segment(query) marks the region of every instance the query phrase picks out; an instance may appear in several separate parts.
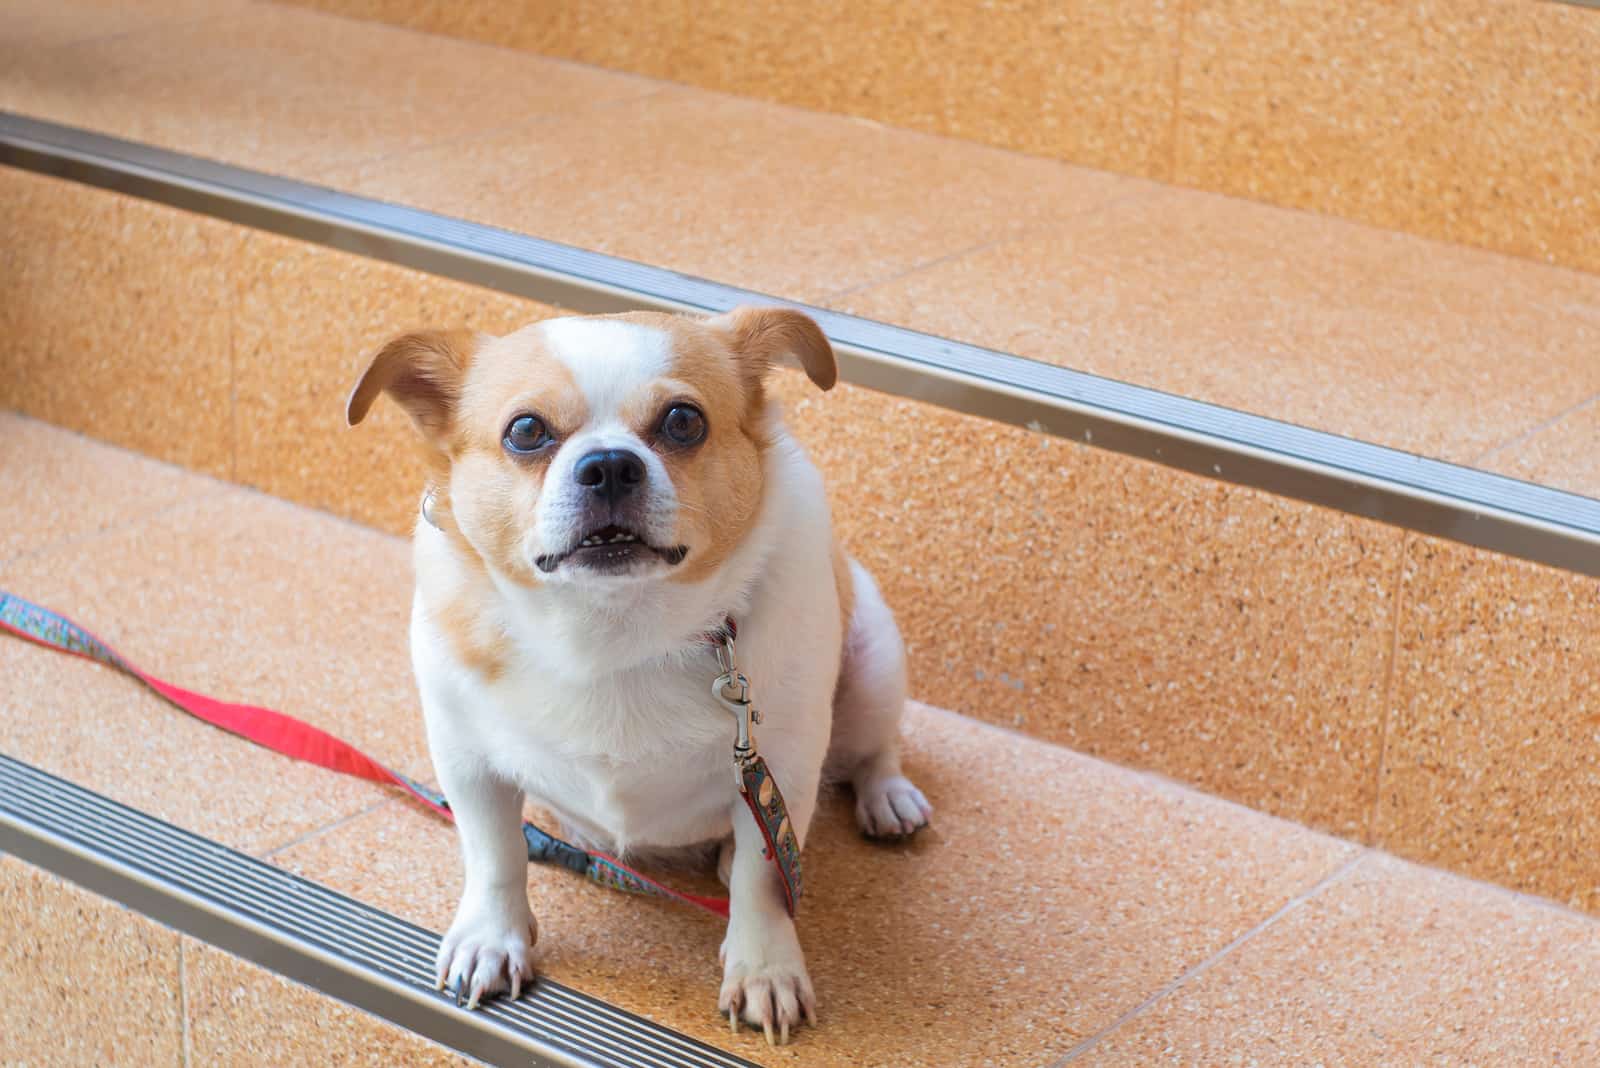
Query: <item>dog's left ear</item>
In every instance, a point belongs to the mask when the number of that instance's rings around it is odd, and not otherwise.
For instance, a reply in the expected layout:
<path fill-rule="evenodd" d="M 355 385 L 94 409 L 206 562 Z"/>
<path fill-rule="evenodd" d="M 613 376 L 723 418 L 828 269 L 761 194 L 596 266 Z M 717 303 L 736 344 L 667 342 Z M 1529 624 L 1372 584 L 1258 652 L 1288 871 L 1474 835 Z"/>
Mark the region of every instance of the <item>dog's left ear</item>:
<path fill-rule="evenodd" d="M 728 335 L 731 347 L 748 382 L 759 384 L 781 356 L 788 354 L 795 358 L 813 383 L 826 392 L 837 382 L 837 365 L 835 355 L 826 336 L 814 321 L 803 313 L 788 308 L 743 306 L 705 321 L 707 325 Z"/>
<path fill-rule="evenodd" d="M 405 334 L 390 341 L 374 356 L 352 390 L 347 403 L 347 421 L 352 427 L 364 419 L 379 394 L 384 392 L 409 413 L 422 437 L 438 448 L 450 429 L 466 367 L 481 338 L 469 330 L 445 331 L 427 331 Z"/>

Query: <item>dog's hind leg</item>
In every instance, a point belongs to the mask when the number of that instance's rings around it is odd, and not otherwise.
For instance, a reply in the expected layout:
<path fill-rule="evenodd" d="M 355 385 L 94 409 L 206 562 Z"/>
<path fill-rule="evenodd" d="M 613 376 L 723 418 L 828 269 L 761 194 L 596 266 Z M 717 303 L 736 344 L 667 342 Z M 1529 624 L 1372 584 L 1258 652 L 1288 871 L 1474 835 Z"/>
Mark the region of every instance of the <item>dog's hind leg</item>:
<path fill-rule="evenodd" d="M 899 724 L 906 700 L 907 682 L 904 648 L 896 623 L 871 576 L 853 559 L 847 565 L 849 583 L 841 582 L 842 599 L 851 609 L 846 626 L 840 675 L 834 701 L 833 733 L 826 767 L 829 778 L 850 780 L 855 792 L 857 825 L 870 837 L 898 837 L 908 835 L 929 823 L 933 811 L 919 789 L 903 776 L 899 756 Z"/>

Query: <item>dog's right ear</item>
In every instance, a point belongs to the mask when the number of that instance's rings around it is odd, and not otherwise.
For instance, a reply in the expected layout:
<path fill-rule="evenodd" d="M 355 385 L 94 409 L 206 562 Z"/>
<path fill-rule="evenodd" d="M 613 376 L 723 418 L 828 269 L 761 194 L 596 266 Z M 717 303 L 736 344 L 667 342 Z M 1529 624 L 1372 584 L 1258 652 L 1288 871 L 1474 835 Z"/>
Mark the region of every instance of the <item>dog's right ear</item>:
<path fill-rule="evenodd" d="M 432 444 L 441 445 L 452 422 L 467 364 L 479 343 L 479 336 L 468 330 L 411 332 L 391 340 L 373 357 L 348 397 L 346 413 L 348 425 L 354 426 L 366 416 L 379 393 L 386 393 L 408 413 L 422 436 Z"/>

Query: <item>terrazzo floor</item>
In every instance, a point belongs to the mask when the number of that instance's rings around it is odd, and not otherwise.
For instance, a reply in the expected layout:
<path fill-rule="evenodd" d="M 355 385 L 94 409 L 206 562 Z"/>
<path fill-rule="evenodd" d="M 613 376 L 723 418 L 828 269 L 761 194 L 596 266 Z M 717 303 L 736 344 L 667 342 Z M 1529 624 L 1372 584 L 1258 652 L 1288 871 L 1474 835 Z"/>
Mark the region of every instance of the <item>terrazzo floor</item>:
<path fill-rule="evenodd" d="M 907 765 L 940 810 L 936 829 L 909 846 L 875 847 L 856 836 L 845 797 L 823 805 L 810 844 L 801 934 L 819 996 L 822 1025 L 776 1051 L 749 1034 L 734 1040 L 715 1012 L 717 924 L 676 907 L 626 898 L 545 868 L 529 871 L 547 975 L 763 1064 L 842 1065 L 1321 1063 L 1592 1063 L 1600 1053 L 1600 923 L 1549 903 L 1427 869 L 1162 781 L 934 708 L 914 706 L 906 723 Z M 158 675 L 224 696 L 284 708 L 425 776 L 429 770 L 404 650 L 409 557 L 403 540 L 106 446 L 19 416 L 0 414 L 0 497 L 17 503 L 0 549 L 0 587 L 74 615 Z M 107 670 L 10 640 L 0 641 L 0 750 L 436 930 L 448 921 L 461 875 L 450 829 L 383 790 L 297 766 L 191 721 Z M 150 1063 L 182 1050 L 188 1063 L 452 1063 L 455 1056 L 6 859 L 0 862 L 0 1033 L 7 1057 L 33 1063 Z M 85 1002 L 85 984 L 116 986 L 120 997 Z"/>
<path fill-rule="evenodd" d="M 0 108 L 496 225 L 1443 459 L 1593 494 L 1592 437 L 1600 385 L 1600 280 L 1595 275 L 1284 208 L 1117 175 L 949 139 L 266 2 L 169 0 L 134 6 L 87 0 L 0 0 Z"/>

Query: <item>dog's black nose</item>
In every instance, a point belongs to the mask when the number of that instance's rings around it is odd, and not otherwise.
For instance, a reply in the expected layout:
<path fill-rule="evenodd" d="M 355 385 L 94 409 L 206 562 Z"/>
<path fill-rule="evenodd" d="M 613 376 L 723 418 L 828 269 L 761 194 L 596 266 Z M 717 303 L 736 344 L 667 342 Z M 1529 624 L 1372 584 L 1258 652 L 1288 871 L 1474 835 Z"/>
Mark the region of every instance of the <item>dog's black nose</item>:
<path fill-rule="evenodd" d="M 622 449 L 610 449 L 590 452 L 579 459 L 574 468 L 573 477 L 577 484 L 587 488 L 604 500 L 614 501 L 630 493 L 645 480 L 646 470 L 643 462 L 635 453 Z"/>

